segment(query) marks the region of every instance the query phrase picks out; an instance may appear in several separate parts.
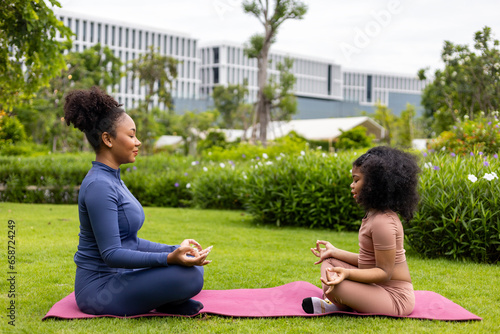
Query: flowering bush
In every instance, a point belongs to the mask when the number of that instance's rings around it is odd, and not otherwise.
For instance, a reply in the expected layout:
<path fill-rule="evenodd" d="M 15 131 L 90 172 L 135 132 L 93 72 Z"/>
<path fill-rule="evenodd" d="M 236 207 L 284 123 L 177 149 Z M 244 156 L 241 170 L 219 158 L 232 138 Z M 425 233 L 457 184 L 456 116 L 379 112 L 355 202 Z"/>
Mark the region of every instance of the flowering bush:
<path fill-rule="evenodd" d="M 482 152 L 486 154 L 494 154 L 500 152 L 500 122 L 498 119 L 498 112 L 494 112 L 492 118 L 487 118 L 482 114 L 474 120 L 470 120 L 466 115 L 463 121 L 457 122 L 450 131 L 445 131 L 437 138 L 431 142 L 430 147 L 436 150 L 445 150 L 459 154 L 467 154 L 470 152 Z"/>
<path fill-rule="evenodd" d="M 426 257 L 446 257 L 456 259 L 469 259 L 480 262 L 495 263 L 500 260 L 500 200 L 498 195 L 500 191 L 500 182 L 497 175 L 500 164 L 497 154 L 488 156 L 484 154 L 472 152 L 463 157 L 456 154 L 432 153 L 424 154 L 422 173 L 420 177 L 420 190 L 421 200 L 419 209 L 415 217 L 405 228 L 406 237 L 412 248 Z"/>

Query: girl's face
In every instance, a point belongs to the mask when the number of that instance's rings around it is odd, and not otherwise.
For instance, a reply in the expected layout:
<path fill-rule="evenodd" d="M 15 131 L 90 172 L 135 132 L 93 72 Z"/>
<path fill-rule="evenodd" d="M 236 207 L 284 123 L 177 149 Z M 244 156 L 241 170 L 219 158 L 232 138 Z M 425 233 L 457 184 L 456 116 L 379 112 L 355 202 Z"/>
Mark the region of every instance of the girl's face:
<path fill-rule="evenodd" d="M 351 192 L 353 195 L 353 197 L 358 204 L 359 202 L 359 197 L 361 193 L 363 185 L 363 177 L 364 177 L 359 167 L 353 167 L 352 170 L 352 177 L 353 181 L 350 186 L 351 188 Z"/>

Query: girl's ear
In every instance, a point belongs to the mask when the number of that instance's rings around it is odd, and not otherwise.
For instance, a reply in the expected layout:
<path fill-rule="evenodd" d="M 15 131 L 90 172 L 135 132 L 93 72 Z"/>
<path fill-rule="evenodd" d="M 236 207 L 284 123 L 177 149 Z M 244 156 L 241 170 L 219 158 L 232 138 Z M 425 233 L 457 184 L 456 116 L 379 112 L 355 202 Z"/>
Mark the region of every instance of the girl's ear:
<path fill-rule="evenodd" d="M 105 146 L 106 146 L 110 148 L 112 147 L 111 135 L 107 132 L 103 132 L 102 135 L 102 140 Z"/>

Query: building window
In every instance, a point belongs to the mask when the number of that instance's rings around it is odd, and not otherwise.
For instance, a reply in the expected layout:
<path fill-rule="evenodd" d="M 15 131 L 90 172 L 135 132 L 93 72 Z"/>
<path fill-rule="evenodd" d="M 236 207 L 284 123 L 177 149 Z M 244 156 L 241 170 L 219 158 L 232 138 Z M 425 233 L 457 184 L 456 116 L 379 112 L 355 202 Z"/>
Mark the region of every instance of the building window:
<path fill-rule="evenodd" d="M 121 28 L 120 26 L 119 30 L 118 34 L 119 32 L 118 46 L 120 46 L 121 48 L 122 44 L 122 26 Z"/>
<path fill-rule="evenodd" d="M 134 28 L 132 31 L 132 48 L 135 48 L 135 38 L 136 32 Z"/>
<path fill-rule="evenodd" d="M 219 69 L 218 67 L 214 67 L 213 70 L 213 82 L 214 84 L 218 84 L 219 82 Z"/>
<path fill-rule="evenodd" d="M 67 26 L 72 30 L 73 30 L 72 25 L 72 19 L 70 18 L 68 18 L 68 21 Z"/>
<path fill-rule="evenodd" d="M 136 48 L 141 49 L 142 47 L 142 31 L 139 31 L 138 43 L 138 47 Z"/>
<path fill-rule="evenodd" d="M 145 32 L 144 46 L 144 50 L 147 50 L 148 46 L 148 42 L 149 34 L 148 32 Z"/>
<path fill-rule="evenodd" d="M 83 41 L 86 41 L 86 36 L 87 38 L 86 34 L 87 26 L 87 21 L 83 21 L 83 28 L 82 26 L 83 34 Z"/>
<path fill-rule="evenodd" d="M 91 22 L 90 25 L 90 42 L 93 43 L 94 41 L 94 22 Z"/>
<path fill-rule="evenodd" d="M 80 38 L 80 30 L 79 23 L 80 23 L 78 19 L 76 19 L 75 22 L 75 29 L 76 39 L 79 40 Z"/>
<path fill-rule="evenodd" d="M 98 43 L 101 43 L 101 26 L 100 22 L 97 26 L 97 39 Z"/>
<path fill-rule="evenodd" d="M 111 45 L 114 46 L 115 44 L 115 35 L 116 27 L 114 26 L 112 26 L 112 32 L 111 41 Z"/>
<path fill-rule="evenodd" d="M 213 62 L 214 64 L 218 64 L 219 62 L 219 48 L 213 48 Z"/>

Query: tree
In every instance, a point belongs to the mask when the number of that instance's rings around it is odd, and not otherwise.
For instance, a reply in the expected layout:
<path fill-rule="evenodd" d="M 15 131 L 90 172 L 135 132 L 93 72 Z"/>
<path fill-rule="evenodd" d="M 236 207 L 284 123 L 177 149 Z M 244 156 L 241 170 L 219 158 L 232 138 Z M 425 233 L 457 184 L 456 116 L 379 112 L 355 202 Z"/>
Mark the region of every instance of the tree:
<path fill-rule="evenodd" d="M 140 85 L 146 87 L 146 99 L 144 102 L 146 111 L 148 111 L 154 96 L 158 96 L 158 103 L 163 102 L 168 109 L 173 109 L 173 101 L 171 93 L 173 82 L 178 76 L 177 65 L 181 62 L 172 57 L 162 55 L 156 52 L 153 46 L 150 45 L 149 52 L 141 55 L 136 59 L 132 60 L 130 68 L 133 74 L 132 81 L 137 77 L 140 81 Z"/>
<path fill-rule="evenodd" d="M 307 6 L 300 1 L 294 0 L 275 0 L 273 9 L 269 3 L 269 0 L 264 1 L 260 0 L 244 0 L 243 7 L 244 12 L 255 16 L 264 27 L 264 34 L 256 34 L 251 37 L 249 43 L 245 51 L 247 56 L 251 58 L 257 58 L 258 64 L 258 84 L 259 88 L 256 112 L 260 125 L 260 140 L 265 147 L 267 140 L 267 128 L 270 117 L 270 111 L 265 92 L 267 80 L 268 57 L 271 44 L 275 42 L 279 26 L 289 19 L 302 19 L 307 11 Z"/>
<path fill-rule="evenodd" d="M 227 86 L 219 85 L 214 88 L 212 95 L 215 107 L 221 115 L 223 120 L 223 126 L 230 129 L 237 127 L 239 112 L 245 102 L 245 98 L 248 93 L 247 80 L 245 79 L 244 85 L 236 84 L 228 84 Z"/>
<path fill-rule="evenodd" d="M 279 121 L 285 121 L 290 120 L 292 115 L 296 113 L 297 109 L 297 100 L 292 91 L 296 82 L 296 76 L 291 72 L 294 60 L 290 58 L 285 58 L 283 63 L 278 63 L 277 68 L 279 72 L 279 78 L 271 76 L 268 83 L 265 88 L 264 93 L 265 93 L 267 106 L 270 111 L 270 120 Z"/>
<path fill-rule="evenodd" d="M 387 145 L 391 145 L 392 140 L 393 136 L 393 130 L 395 126 L 395 117 L 391 110 L 387 106 L 383 105 L 379 102 L 376 103 L 376 108 L 375 112 L 373 116 L 374 120 L 376 121 L 384 127 L 386 131 L 386 134 L 383 140 L 385 141 Z"/>
<path fill-rule="evenodd" d="M 0 108 L 11 110 L 16 105 L 20 103 L 23 99 L 30 98 L 42 87 L 48 85 L 51 78 L 59 74 L 65 66 L 63 51 L 70 48 L 72 32 L 58 20 L 51 9 L 47 7 L 45 1 L 13 0 L 3 0 L 0 5 Z M 48 0 L 53 6 L 62 7 L 56 0 Z M 64 43 L 55 39 L 62 38 Z"/>
<path fill-rule="evenodd" d="M 66 150 L 71 147 L 79 149 L 83 147 L 84 138 L 79 131 L 69 127 L 61 120 L 64 114 L 62 102 L 65 94 L 71 89 L 87 89 L 93 86 L 108 87 L 118 84 L 123 74 L 121 70 L 122 63 L 120 59 L 114 56 L 113 52 L 107 47 L 97 44 L 81 52 L 71 52 L 64 57 L 66 66 L 58 75 L 50 80 L 50 85 L 41 89 L 33 99 L 15 108 L 12 113 L 17 115 L 31 135 L 34 141 L 40 144 L 51 144 L 53 152 L 59 149 Z"/>
<path fill-rule="evenodd" d="M 183 115 L 172 115 L 172 124 L 171 129 L 173 133 L 183 137 L 185 146 L 185 154 L 195 155 L 197 151 L 196 146 L 198 140 L 202 132 L 204 132 L 215 126 L 219 114 L 217 110 L 208 110 L 208 111 L 197 113 L 190 111 L 185 112 Z"/>
<path fill-rule="evenodd" d="M 454 44 L 449 41 L 445 41 L 441 56 L 445 66 L 443 70 L 435 70 L 433 81 L 424 89 L 422 96 L 422 103 L 426 110 L 426 116 L 434 119 L 434 128 L 440 132 L 447 129 L 465 115 L 472 119 L 482 110 L 487 116 L 500 108 L 500 58 L 499 41 L 494 39 L 490 27 L 486 27 L 475 33 L 473 51 L 466 45 Z M 426 69 L 418 71 L 419 79 L 427 80 Z"/>
<path fill-rule="evenodd" d="M 414 129 L 414 118 L 416 113 L 415 108 L 412 104 L 407 104 L 406 109 L 401 112 L 400 117 L 396 120 L 397 132 L 396 141 L 398 146 L 405 148 L 411 148 L 414 137 L 415 130 Z"/>

